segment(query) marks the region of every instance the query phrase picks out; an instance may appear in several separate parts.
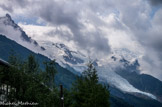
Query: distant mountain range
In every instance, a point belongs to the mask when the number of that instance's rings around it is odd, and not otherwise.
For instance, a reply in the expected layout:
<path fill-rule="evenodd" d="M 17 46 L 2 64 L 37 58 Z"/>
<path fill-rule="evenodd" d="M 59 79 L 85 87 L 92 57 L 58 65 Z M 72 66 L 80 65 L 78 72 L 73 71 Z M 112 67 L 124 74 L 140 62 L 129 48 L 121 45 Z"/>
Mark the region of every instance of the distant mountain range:
<path fill-rule="evenodd" d="M 118 49 L 113 51 L 115 52 L 109 56 L 107 63 L 102 65 L 99 61 L 99 59 L 94 59 L 94 64 L 98 72 L 99 78 L 101 83 L 110 85 L 111 103 L 113 107 L 119 107 L 119 105 L 124 105 L 121 107 L 127 107 L 131 105 L 141 107 L 158 107 L 162 106 L 162 92 L 162 82 L 155 78 L 150 75 L 140 74 L 140 70 L 138 69 L 140 65 L 137 58 L 135 54 L 130 51 L 126 49 Z M 56 77 L 56 84 L 63 84 L 66 88 L 70 88 L 71 84 L 76 80 L 76 76 L 80 75 L 81 72 L 86 69 L 86 64 L 88 60 L 89 60 L 87 56 L 82 53 L 78 50 L 77 51 L 69 48 L 65 44 L 61 43 L 48 42 L 40 43 L 36 40 L 34 40 L 27 35 L 12 19 L 10 15 L 6 13 L 6 16 L 0 18 L 0 58 L 1 58 L 7 61 L 10 54 L 11 49 L 15 51 L 22 60 L 26 59 L 28 55 L 33 54 L 39 61 L 40 65 L 42 69 L 44 68 L 42 62 L 52 59 L 56 59 L 57 63 L 57 67 L 58 73 Z M 130 55 L 129 59 L 124 57 Z M 133 61 L 128 60 L 132 57 Z"/>

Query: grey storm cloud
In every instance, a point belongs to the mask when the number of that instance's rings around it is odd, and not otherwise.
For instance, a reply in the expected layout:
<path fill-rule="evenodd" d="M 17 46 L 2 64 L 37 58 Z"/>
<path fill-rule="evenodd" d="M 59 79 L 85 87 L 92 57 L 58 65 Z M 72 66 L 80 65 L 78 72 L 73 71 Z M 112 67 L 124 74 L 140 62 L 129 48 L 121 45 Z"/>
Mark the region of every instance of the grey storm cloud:
<path fill-rule="evenodd" d="M 162 0 L 150 0 L 151 4 L 154 5 L 162 5 Z"/>
<path fill-rule="evenodd" d="M 79 19 L 80 19 L 81 15 L 80 16 L 81 10 L 77 9 L 75 9 L 76 7 L 67 7 L 67 5 L 65 4 L 54 2 L 53 3 L 49 2 L 50 3 L 46 3 L 43 5 L 41 7 L 38 11 L 40 11 L 39 16 L 51 24 L 57 26 L 65 25 L 66 26 L 70 29 L 74 36 L 71 38 L 69 39 L 71 39 L 75 42 L 81 47 L 85 49 L 93 48 L 94 49 L 103 52 L 109 53 L 110 51 L 110 46 L 108 44 L 108 39 L 104 38 L 99 31 L 83 33 L 80 31 L 86 28 L 85 27 Z M 79 8 L 81 8 L 82 7 L 77 7 Z"/>
<path fill-rule="evenodd" d="M 159 54 L 161 54 L 158 56 L 161 56 L 162 54 L 161 55 L 162 49 L 162 41 L 161 43 L 162 39 L 162 23 L 161 19 L 162 13 L 162 9 L 159 9 L 155 14 L 151 22 L 152 25 L 151 25 L 147 31 L 142 33 L 143 34 L 145 34 L 145 36 L 143 44 L 148 46 L 154 49 L 154 51 L 155 51 Z"/>
<path fill-rule="evenodd" d="M 143 58 L 148 64 L 149 62 L 149 66 L 147 66 L 148 71 L 146 72 L 150 72 L 149 71 L 161 80 L 162 80 L 162 76 L 161 72 L 162 66 L 161 67 L 162 61 L 162 29 L 162 23 L 161 18 L 162 14 L 162 10 L 160 7 L 155 13 L 155 14 L 150 21 L 149 17 L 150 19 L 149 12 L 147 16 L 148 18 L 143 25 L 143 27 L 139 27 L 132 29 L 133 34 L 134 34 L 138 41 L 143 47 L 145 52 L 145 56 Z M 138 25 L 140 25 L 139 23 Z"/>
<path fill-rule="evenodd" d="M 31 13 L 31 16 L 36 15 L 34 16 L 39 17 L 46 21 L 49 25 L 57 27 L 64 26 L 68 27 L 73 35 L 67 32 L 62 33 L 61 30 L 57 30 L 57 32 L 50 32 L 49 35 L 55 34 L 60 35 L 60 38 L 64 38 L 69 41 L 74 41 L 77 45 L 83 49 L 99 51 L 106 53 L 109 53 L 111 50 L 111 46 L 109 45 L 109 41 L 105 36 L 99 27 L 110 28 L 114 28 L 115 30 L 119 30 L 123 31 L 127 33 L 131 32 L 136 41 L 141 44 L 141 45 L 146 51 L 145 58 L 142 60 L 146 60 L 151 65 L 155 65 L 157 69 L 161 69 L 160 64 L 158 63 L 162 63 L 161 53 L 162 51 L 162 41 L 161 43 L 162 38 L 161 33 L 162 35 L 162 23 L 161 19 L 162 13 L 161 7 L 156 11 L 154 16 L 151 18 L 150 14 L 152 11 L 152 6 L 158 6 L 162 4 L 162 0 L 137 0 L 139 1 L 131 0 L 125 0 L 123 5 L 123 0 L 43 0 L 14 0 L 8 4 L 3 3 L 0 7 L 4 9 L 12 12 L 14 8 L 18 7 L 19 8 L 25 8 L 29 10 L 28 12 Z M 100 15 L 104 17 L 111 13 L 115 13 L 117 17 L 114 25 L 108 24 L 110 25 L 105 24 L 105 21 L 102 21 L 99 17 Z M 95 30 L 91 31 L 87 31 L 87 26 L 82 22 L 90 21 L 93 26 L 94 24 Z M 155 60 L 154 56 L 157 56 L 157 59 Z M 123 41 L 126 42 L 128 41 Z M 161 75 L 162 78 L 162 74 Z"/>
<path fill-rule="evenodd" d="M 32 7 L 28 9 L 30 10 L 31 9 L 33 15 L 36 15 L 41 18 L 47 22 L 51 25 L 58 26 L 67 26 L 71 31 L 74 36 L 70 37 L 69 38 L 70 42 L 71 40 L 73 41 L 80 47 L 87 50 L 92 49 L 96 51 L 101 52 L 108 54 L 111 50 L 108 39 L 104 37 L 100 31 L 96 31 L 90 32 L 92 31 L 86 31 L 86 33 L 84 33 L 81 31 L 86 29 L 86 26 L 82 23 L 80 19 L 82 19 L 84 12 L 85 11 L 89 11 L 89 14 L 93 15 L 95 13 L 93 12 L 102 11 L 109 6 L 110 6 L 110 3 L 105 0 L 101 0 L 100 2 L 96 0 L 92 1 L 93 0 L 86 1 L 88 0 L 75 1 L 71 0 L 67 1 L 61 1 L 63 0 L 57 1 L 45 1 L 37 0 L 39 1 L 19 0 L 10 1 L 10 0 L 8 4 L 2 4 L 4 5 L 0 7 L 4 9 L 5 10 L 7 10 L 12 13 L 17 6 L 17 8 L 21 8 Z M 84 15 L 87 16 L 87 19 L 90 18 L 89 20 L 93 21 L 95 25 L 96 26 L 100 26 L 104 24 L 104 22 L 103 22 L 94 15 L 92 18 L 90 15 Z M 101 6 L 97 7 L 99 6 L 97 5 L 103 5 Z M 62 37 L 64 36 L 66 35 L 62 35 Z"/>
<path fill-rule="evenodd" d="M 72 1 L 74 0 L 65 1 L 59 0 L 61 1 L 38 1 L 32 1 L 32 2 L 28 0 L 13 0 L 15 1 L 10 1 L 9 4 L 2 4 L 4 5 L 0 7 L 4 9 L 4 10 L 8 10 L 9 12 L 13 12 L 15 7 L 25 8 L 31 6 L 32 6 L 31 9 L 33 15 L 37 15 L 39 17 L 43 19 L 51 25 L 56 26 L 67 26 L 71 31 L 74 36 L 70 37 L 69 36 L 69 40 L 73 40 L 79 47 L 89 50 L 91 48 L 94 50 L 106 53 L 106 54 L 110 52 L 111 48 L 110 48 L 108 39 L 103 36 L 100 31 L 96 31 L 83 33 L 82 30 L 85 30 L 86 26 L 81 22 L 82 16 L 83 18 L 84 11 L 89 11 L 90 14 L 93 14 L 94 11 L 103 11 L 106 7 L 111 5 L 107 2 L 108 1 L 102 0 L 100 2 L 96 0 L 94 1 L 88 0 L 90 1 L 85 0 L 79 1 Z M 96 26 L 99 26 L 104 24 L 102 21 L 94 16 L 95 17 L 90 17 L 90 15 L 86 15 L 91 21 L 95 21 Z M 101 6 L 97 7 L 99 6 L 97 5 L 103 5 Z M 65 36 L 64 34 L 62 37 Z"/>
<path fill-rule="evenodd" d="M 0 3 L 0 8 L 2 8 L 4 10 L 12 13 L 13 12 L 15 8 L 25 8 L 29 3 L 29 1 L 27 0 L 6 0 L 5 3 L 1 4 Z"/>
<path fill-rule="evenodd" d="M 13 12 L 13 8 L 11 6 L 7 6 L 3 4 L 0 4 L 0 7 L 4 10 L 11 12 Z"/>

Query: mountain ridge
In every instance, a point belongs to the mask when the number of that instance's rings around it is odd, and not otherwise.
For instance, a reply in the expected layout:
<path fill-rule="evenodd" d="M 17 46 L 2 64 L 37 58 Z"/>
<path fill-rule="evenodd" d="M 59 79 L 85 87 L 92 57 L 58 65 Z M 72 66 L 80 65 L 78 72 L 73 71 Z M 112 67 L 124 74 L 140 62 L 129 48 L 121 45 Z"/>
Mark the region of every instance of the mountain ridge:
<path fill-rule="evenodd" d="M 147 107 L 155 106 L 159 105 L 159 107 L 162 105 L 162 104 L 158 102 L 155 100 L 150 100 L 144 99 L 140 97 L 135 97 L 135 96 L 128 93 L 124 93 L 116 88 L 114 88 L 110 87 L 110 91 L 111 95 L 110 97 L 111 107 L 118 107 L 122 105 L 122 107 L 132 107 L 132 105 L 138 105 L 140 107 L 144 107 L 139 105 L 147 105 Z M 4 36 L 0 35 L 0 50 L 3 50 L 0 52 L 0 56 L 7 60 L 8 56 L 9 56 L 9 52 L 11 48 L 14 48 L 16 52 L 17 52 L 22 55 L 19 57 L 25 56 L 27 57 L 29 53 L 28 54 L 27 50 L 32 53 L 33 53 L 36 58 L 40 60 L 40 59 L 45 58 L 44 60 L 45 60 L 49 59 L 42 56 L 43 55 L 35 54 L 31 51 L 24 47 L 23 47 L 15 42 L 16 41 L 10 40 Z M 57 64 L 57 69 L 59 74 L 56 75 L 56 83 L 57 85 L 61 84 L 66 88 L 70 88 L 69 85 L 72 84 L 73 81 L 75 81 L 75 75 L 65 69 L 61 67 Z M 141 100 L 143 101 L 145 102 L 141 102 Z M 60 72 L 61 70 L 61 74 Z M 148 102 L 149 100 L 149 104 Z M 24 49 L 21 49 L 22 48 Z M 4 50 L 6 51 L 3 51 Z"/>
<path fill-rule="evenodd" d="M 45 46 L 44 50 L 40 50 L 42 51 L 36 49 L 35 46 L 37 47 L 39 45 L 34 45 L 34 48 L 29 48 L 31 47 L 26 46 L 26 49 L 20 48 L 19 44 L 20 45 L 24 46 L 19 41 L 19 43 L 15 40 L 11 42 L 11 41 L 5 38 L 9 36 L 0 35 L 1 39 L 0 47 L 1 51 L 0 56 L 4 56 L 3 57 L 6 61 L 9 55 L 9 50 L 7 49 L 13 49 L 15 50 L 22 55 L 28 57 L 26 56 L 30 54 L 28 53 L 38 54 L 38 56 L 42 57 L 43 55 L 47 57 L 45 59 L 51 60 L 49 58 L 53 59 L 57 58 L 56 61 L 58 61 L 57 69 L 63 71 L 61 75 L 60 73 L 56 78 L 61 80 L 57 82 L 57 84 L 62 83 L 65 87 L 69 88 L 71 83 L 75 80 L 76 75 L 78 75 L 83 71 L 86 69 L 86 61 L 88 61 L 88 58 L 83 54 L 78 51 L 74 51 L 69 49 L 65 44 L 61 44 L 50 42 L 52 43 L 45 43 L 45 45 L 40 44 L 44 47 Z M 137 59 L 132 62 L 130 62 L 122 57 L 118 58 L 113 54 L 111 55 L 109 59 L 110 62 L 106 65 L 102 66 L 99 64 L 97 59 L 96 59 L 94 64 L 95 64 L 97 68 L 103 67 L 102 69 L 96 69 L 98 70 L 101 81 L 104 80 L 106 81 L 103 81 L 107 83 L 111 82 L 112 86 L 110 87 L 116 86 L 116 88 L 121 89 L 121 90 L 120 90 L 122 94 L 124 93 L 129 97 L 134 98 L 139 100 L 136 102 L 139 102 L 141 98 L 145 101 L 144 99 L 147 99 L 147 97 L 152 97 L 152 95 L 148 91 L 148 94 L 146 90 L 142 90 L 137 89 L 140 87 L 135 86 L 130 80 L 123 76 L 118 73 L 116 67 L 122 68 L 123 67 L 132 72 L 137 71 L 135 72 L 139 72 L 137 68 L 140 66 Z M 21 28 L 16 24 L 12 26 L 12 24 L 6 25 L 14 28 L 13 26 L 21 32 Z M 13 21 L 11 17 L 12 16 L 7 15 L 4 17 L 7 17 L 10 21 L 11 22 Z M 120 86 L 121 85 L 127 86 L 127 87 L 122 90 Z M 28 40 L 32 40 L 32 38 L 28 37 L 24 31 L 23 30 L 25 36 L 27 36 Z M 55 49 L 58 49 L 58 52 L 55 52 Z M 131 89 L 135 90 L 133 92 L 130 89 Z M 4 18 L 0 18 L 1 21 Z M 128 101 L 130 100 L 125 97 Z M 32 53 L 30 50 L 34 51 Z M 41 63 L 44 60 L 42 59 Z M 129 90 L 125 89 L 130 88 Z M 24 50 L 28 50 L 28 51 L 24 51 Z M 134 56 L 132 53 L 132 57 Z M 18 38 L 18 37 L 20 36 L 15 37 Z M 34 43 L 37 44 L 37 43 L 38 42 Z M 133 101 L 132 104 L 134 104 Z M 1 29 L 0 32 L 1 34 Z M 11 36 L 13 35 L 8 35 Z M 33 44 L 28 44 L 31 45 Z M 4 53 L 1 52 L 3 51 Z"/>

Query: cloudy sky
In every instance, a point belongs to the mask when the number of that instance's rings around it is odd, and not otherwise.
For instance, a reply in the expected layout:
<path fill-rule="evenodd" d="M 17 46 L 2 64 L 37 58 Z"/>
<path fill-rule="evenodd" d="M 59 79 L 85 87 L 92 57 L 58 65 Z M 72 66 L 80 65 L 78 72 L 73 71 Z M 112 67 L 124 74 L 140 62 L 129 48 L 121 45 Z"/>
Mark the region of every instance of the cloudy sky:
<path fill-rule="evenodd" d="M 162 0 L 0 0 L 0 16 L 4 16 L 7 12 L 11 15 L 15 22 L 19 24 L 27 33 L 28 35 L 37 40 L 43 41 L 44 40 L 54 42 L 63 42 L 68 46 L 77 49 L 81 50 L 90 55 L 97 57 L 101 57 L 110 54 L 116 48 L 126 48 L 134 52 L 141 53 L 141 58 L 140 60 L 142 72 L 150 74 L 157 77 L 162 80 L 162 16 Z"/>

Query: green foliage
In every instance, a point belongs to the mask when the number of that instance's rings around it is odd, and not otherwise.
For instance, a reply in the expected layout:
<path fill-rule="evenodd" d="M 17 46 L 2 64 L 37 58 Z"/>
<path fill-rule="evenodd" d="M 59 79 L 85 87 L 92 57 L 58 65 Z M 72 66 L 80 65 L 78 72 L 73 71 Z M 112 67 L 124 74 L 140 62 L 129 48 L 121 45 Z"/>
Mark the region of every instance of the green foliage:
<path fill-rule="evenodd" d="M 54 86 L 54 83 L 53 85 L 55 78 L 54 79 L 55 76 L 57 71 L 56 70 L 55 64 L 55 60 L 52 61 L 43 63 L 45 64 L 46 75 L 45 80 L 47 86 L 51 88 L 55 87 Z"/>
<path fill-rule="evenodd" d="M 21 67 L 22 63 L 20 59 L 20 56 L 17 56 L 16 52 L 15 51 L 11 49 L 12 50 L 8 53 L 10 54 L 8 60 L 9 63 L 13 66 L 17 67 L 17 68 Z"/>
<path fill-rule="evenodd" d="M 26 63 L 29 56 L 30 55 L 34 56 L 36 60 L 36 63 L 37 61 L 40 69 L 39 70 L 39 74 L 44 75 L 45 75 L 43 71 L 45 70 L 44 62 L 52 61 L 50 59 L 38 53 L 38 54 L 33 52 L 26 48 L 7 38 L 3 35 L 0 34 L 0 58 L 7 61 L 11 58 L 8 57 L 11 56 L 12 54 L 12 56 L 17 58 L 17 61 L 15 60 L 11 61 L 13 62 L 12 65 L 16 65 L 17 64 L 12 61 L 15 61 L 19 63 L 21 64 L 20 66 L 18 65 L 17 67 L 21 67 L 22 65 L 24 66 L 23 62 L 24 63 Z M 56 75 L 55 80 L 56 85 L 62 84 L 64 87 L 70 89 L 72 85 L 72 84 L 75 80 L 76 79 L 76 75 L 73 74 L 73 73 L 66 69 L 62 67 L 57 63 L 54 65 L 56 66 L 56 70 L 58 71 Z M 41 78 L 43 78 L 42 76 Z"/>
<path fill-rule="evenodd" d="M 0 79 L 2 83 L 7 84 L 7 85 L 12 87 L 10 93 L 7 98 L 8 101 L 20 101 L 27 102 L 25 101 L 31 102 L 35 102 L 39 103 L 39 106 L 43 106 L 48 107 L 46 106 L 55 107 L 60 106 L 59 91 L 57 87 L 53 87 L 55 86 L 54 81 L 56 73 L 56 66 L 55 61 L 53 61 L 45 62 L 45 70 L 43 73 L 42 71 L 38 72 L 39 71 L 39 67 L 36 60 L 35 59 L 31 54 L 25 62 L 18 63 L 20 62 L 16 60 L 18 59 L 13 55 L 11 58 L 10 56 L 10 62 L 14 62 L 16 66 L 12 66 L 9 68 L 3 68 L 3 73 Z M 96 69 L 95 69 L 91 63 L 90 63 L 87 70 L 83 72 L 83 75 L 77 79 L 73 86 L 71 91 L 64 89 L 64 96 L 65 98 L 64 103 L 66 107 L 109 107 L 109 92 L 106 86 L 104 86 L 98 83 L 98 77 Z M 103 99 L 98 99 L 101 98 Z"/>
<path fill-rule="evenodd" d="M 45 83 L 43 79 L 47 76 L 42 74 L 47 74 L 52 76 L 55 76 L 56 70 L 54 64 L 55 66 L 55 62 L 54 61 L 46 62 L 47 70 L 43 72 L 37 72 L 39 71 L 39 67 L 38 64 L 33 56 L 31 54 L 25 62 L 21 63 L 18 62 L 16 57 L 14 57 L 14 55 L 9 58 L 12 64 L 13 65 L 8 68 L 6 67 L 0 67 L 1 73 L 0 79 L 0 83 L 1 83 L 5 84 L 10 87 L 11 91 L 7 98 L 8 101 L 19 101 L 26 102 L 26 101 L 30 102 L 34 102 L 39 103 L 39 106 L 56 107 L 59 105 L 59 92 L 57 88 L 52 88 Z M 54 77 L 53 78 L 49 78 L 49 81 L 53 81 L 50 85 L 54 86 Z M 13 66 L 14 65 L 16 66 Z M 53 71 L 55 72 L 52 72 Z"/>
<path fill-rule="evenodd" d="M 39 71 L 39 65 L 37 61 L 36 61 L 34 56 L 33 55 L 29 55 L 29 57 L 28 58 L 25 66 L 26 66 L 25 72 L 29 74 L 37 75 Z"/>
<path fill-rule="evenodd" d="M 84 71 L 82 76 L 77 79 L 72 88 L 71 96 L 72 100 L 71 100 L 72 102 L 71 103 L 72 107 L 108 107 L 110 106 L 109 101 L 109 92 L 107 87 L 105 86 L 104 86 L 98 82 L 98 77 L 96 69 L 94 68 L 91 62 L 88 65 L 88 69 L 85 71 Z"/>
<path fill-rule="evenodd" d="M 39 103 L 38 107 L 39 106 L 44 107 L 56 107 L 60 106 L 60 100 L 59 89 L 56 87 L 52 88 L 49 84 L 48 86 L 46 81 L 49 74 L 54 74 L 53 80 L 49 78 L 49 82 L 53 85 L 51 81 L 55 80 L 56 85 L 61 84 L 66 88 L 70 89 L 72 82 L 76 79 L 75 75 L 67 70 L 68 69 L 62 68 L 58 63 L 50 64 L 50 59 L 42 55 L 34 53 L 26 48 L 20 45 L 15 42 L 8 39 L 4 36 L 0 35 L 0 57 L 5 60 L 9 60 L 9 62 L 12 66 L 11 68 L 7 68 L 0 65 L 0 87 L 5 84 L 11 87 L 10 93 L 7 98 L 8 101 L 12 101 L 35 102 Z M 71 91 L 64 89 L 64 101 L 65 107 L 106 107 L 110 105 L 108 101 L 109 97 L 109 93 L 106 86 L 104 86 L 98 83 L 98 79 L 97 72 L 91 64 L 89 64 L 88 69 L 84 72 L 82 76 L 77 79 L 73 86 Z M 145 106 L 150 107 L 154 107 L 161 106 L 161 103 L 154 100 L 148 99 L 144 99 L 127 94 L 123 93 L 122 96 L 127 96 L 123 99 L 128 102 L 125 102 L 123 100 L 116 97 L 110 98 L 111 104 L 112 107 L 117 107 L 121 106 L 126 107 L 130 106 L 130 104 L 140 107 L 144 107 Z M 156 84 L 151 84 L 151 80 L 155 82 L 155 79 L 148 79 L 150 76 L 142 74 L 140 78 L 132 76 L 126 74 L 125 78 L 132 84 L 139 87 L 138 88 L 142 90 L 150 92 L 154 91 L 155 95 L 161 95 L 161 87 L 160 83 L 156 79 Z M 54 70 L 58 71 L 56 75 L 55 74 L 56 72 L 52 73 Z M 43 62 L 47 62 L 44 68 Z M 147 83 L 149 87 L 145 87 Z M 38 61 L 34 59 L 40 59 Z M 8 58 L 9 54 L 11 56 Z M 14 51 L 10 50 L 14 49 Z M 1 95 L 1 90 L 0 93 Z"/>
<path fill-rule="evenodd" d="M 35 102 L 39 103 L 39 106 L 48 107 L 56 107 L 60 106 L 60 101 L 59 97 L 60 97 L 58 88 L 52 86 L 57 86 L 58 84 L 62 84 L 65 88 L 70 89 L 72 83 L 76 78 L 76 76 L 72 73 L 67 70 L 68 69 L 63 68 L 58 64 L 53 61 L 51 63 L 51 60 L 46 57 L 39 54 L 36 54 L 25 48 L 13 41 L 12 41 L 1 35 L 0 36 L 0 50 L 4 52 L 2 53 L 1 51 L 0 55 L 2 59 L 8 60 L 9 59 L 10 64 L 13 65 L 9 68 L 5 68 L 1 70 L 4 72 L 0 72 L 0 82 L 12 87 L 10 93 L 8 97 L 8 101 L 12 101 Z M 107 101 L 109 94 L 106 87 L 98 83 L 98 77 L 96 73 L 94 73 L 98 71 L 93 72 L 95 69 L 94 70 L 88 74 L 92 75 L 86 77 L 86 73 L 76 81 L 75 85 L 76 84 L 80 81 L 81 85 L 77 85 L 73 87 L 74 91 L 64 90 L 65 103 L 65 107 L 69 107 L 73 106 L 74 107 L 77 101 L 78 101 L 77 105 L 81 106 L 86 107 L 86 103 L 87 103 L 89 107 L 90 106 L 92 105 L 93 101 L 97 103 L 94 104 L 100 103 L 102 102 L 101 107 L 103 106 L 104 102 L 101 101 L 103 100 L 96 98 L 98 97 L 102 97 L 103 99 L 105 95 L 105 100 Z M 86 87 L 84 88 L 83 88 L 83 92 L 79 92 L 79 93 L 83 93 L 83 96 L 81 96 L 83 101 L 79 102 L 78 99 L 74 99 L 77 98 L 77 92 L 75 95 L 75 90 L 82 90 L 80 87 Z M 13 49 L 14 49 L 15 52 L 11 52 L 9 51 Z M 87 102 L 80 105 L 78 104 L 82 103 L 82 102 Z M 96 106 L 100 107 L 100 106 L 96 105 L 95 104 L 94 107 Z M 10 57 L 8 59 L 9 54 L 10 53 Z M 21 58 L 17 58 L 18 55 Z M 38 61 L 34 59 L 39 59 L 39 61 Z M 43 62 L 47 62 L 44 64 L 43 66 Z M 105 104 L 107 107 L 107 102 Z M 56 75 L 56 71 L 58 71 L 57 73 Z M 88 95 L 87 99 L 86 95 Z"/>

